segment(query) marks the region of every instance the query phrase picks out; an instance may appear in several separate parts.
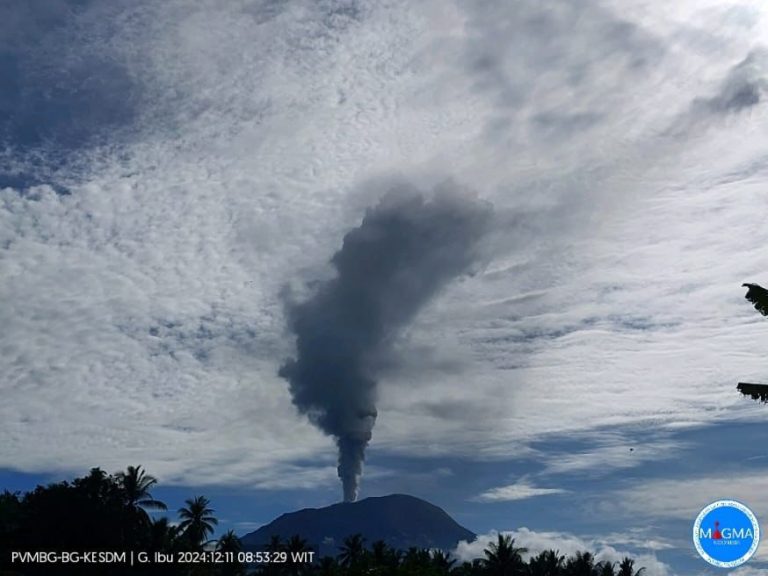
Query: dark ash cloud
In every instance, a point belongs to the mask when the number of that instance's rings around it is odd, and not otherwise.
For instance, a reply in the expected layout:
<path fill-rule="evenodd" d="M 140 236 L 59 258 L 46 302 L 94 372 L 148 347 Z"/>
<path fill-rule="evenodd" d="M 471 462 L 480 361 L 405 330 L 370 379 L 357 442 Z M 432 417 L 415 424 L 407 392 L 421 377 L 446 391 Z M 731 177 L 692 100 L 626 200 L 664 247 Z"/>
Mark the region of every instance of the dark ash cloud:
<path fill-rule="evenodd" d="M 368 209 L 361 225 L 345 235 L 342 247 L 330 260 L 337 273 L 334 278 L 320 285 L 314 295 L 303 303 L 288 303 L 289 324 L 296 336 L 297 356 L 283 365 L 278 373 L 289 382 L 294 404 L 326 433 L 335 437 L 339 452 L 338 472 L 343 484 L 344 501 L 355 501 L 366 447 L 370 440 L 377 415 L 376 388 L 382 362 L 391 358 L 394 339 L 428 301 L 453 279 L 469 272 L 480 257 L 480 242 L 491 227 L 492 206 L 446 185 L 427 200 L 419 191 L 405 187 L 388 192 L 375 207 Z"/>

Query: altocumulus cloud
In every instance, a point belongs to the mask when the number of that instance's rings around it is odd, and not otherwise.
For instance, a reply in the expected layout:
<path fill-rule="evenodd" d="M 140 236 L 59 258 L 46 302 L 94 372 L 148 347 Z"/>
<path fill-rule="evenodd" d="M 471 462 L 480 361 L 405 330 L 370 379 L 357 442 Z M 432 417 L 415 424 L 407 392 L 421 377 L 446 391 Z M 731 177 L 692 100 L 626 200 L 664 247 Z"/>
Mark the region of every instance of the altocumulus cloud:
<path fill-rule="evenodd" d="M 676 3 L 673 12 L 625 2 L 556 2 L 543 13 L 539 4 L 404 2 L 195 3 L 73 3 L 44 22 L 31 17 L 25 2 L 3 5 L 3 46 L 7 49 L 2 96 L 4 180 L 0 181 L 0 364 L 4 433 L 0 465 L 25 470 L 122 466 L 138 454 L 147 468 L 164 479 L 277 486 L 274 471 L 294 470 L 301 486 L 333 483 L 332 463 L 322 457 L 333 443 L 297 413 L 277 366 L 293 353 L 293 336 L 286 332 L 281 290 L 286 283 L 308 283 L 333 276 L 327 258 L 375 200 L 367 183 L 398 173 L 425 190 L 452 176 L 494 203 L 499 220 L 492 266 L 461 283 L 452 283 L 420 310 L 395 345 L 403 360 L 382 371 L 375 447 L 399 455 L 443 454 L 497 459 L 529 454 L 534 439 L 590 431 L 599 449 L 627 426 L 653 422 L 656 428 L 704 424 L 723 411 L 738 419 L 755 417 L 755 407 L 741 408 L 732 397 L 733 376 L 759 377 L 765 365 L 755 342 L 763 332 L 734 286 L 768 270 L 763 217 L 766 136 L 749 128 L 765 114 L 760 40 L 767 33 L 763 6 L 736 20 L 694 1 Z M 671 128 L 703 105 L 705 129 L 691 142 Z M 51 123 L 37 125 L 29 103 L 37 103 Z M 44 87 L 55 86 L 57 100 L 45 101 Z"/>

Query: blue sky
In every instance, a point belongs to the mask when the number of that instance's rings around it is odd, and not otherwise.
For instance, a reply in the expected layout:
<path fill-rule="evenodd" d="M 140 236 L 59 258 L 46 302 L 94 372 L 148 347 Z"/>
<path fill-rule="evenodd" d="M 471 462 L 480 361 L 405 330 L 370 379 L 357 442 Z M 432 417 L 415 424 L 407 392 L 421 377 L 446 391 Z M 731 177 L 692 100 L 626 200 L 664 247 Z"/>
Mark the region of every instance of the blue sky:
<path fill-rule="evenodd" d="M 742 281 L 768 283 L 765 100 L 768 89 L 768 11 L 762 2 L 612 0 L 540 3 L 345 0 L 108 2 L 42 0 L 3 6 L 0 18 L 0 341 L 0 485 L 14 490 L 82 474 L 95 465 L 112 472 L 140 463 L 161 481 L 157 494 L 175 508 L 194 493 L 210 497 L 225 527 L 245 532 L 287 510 L 339 500 L 335 444 L 297 411 L 279 368 L 296 350 L 286 319 L 286 294 L 303 301 L 335 274 L 329 260 L 387 190 L 408 184 L 429 194 L 444 184 L 493 206 L 494 221 L 472 273 L 445 284 L 398 333 L 377 372 L 376 419 L 361 485 L 361 497 L 404 491 L 434 501 L 479 534 L 508 529 L 527 547 L 589 548 L 607 558 L 632 551 L 654 575 L 709 573 L 687 539 L 696 512 L 719 497 L 740 499 L 768 518 L 764 481 L 768 458 L 763 452 L 766 408 L 736 394 L 737 381 L 766 381 L 766 323 L 743 298 Z M 738 575 L 768 574 L 768 554 L 762 550 Z"/>

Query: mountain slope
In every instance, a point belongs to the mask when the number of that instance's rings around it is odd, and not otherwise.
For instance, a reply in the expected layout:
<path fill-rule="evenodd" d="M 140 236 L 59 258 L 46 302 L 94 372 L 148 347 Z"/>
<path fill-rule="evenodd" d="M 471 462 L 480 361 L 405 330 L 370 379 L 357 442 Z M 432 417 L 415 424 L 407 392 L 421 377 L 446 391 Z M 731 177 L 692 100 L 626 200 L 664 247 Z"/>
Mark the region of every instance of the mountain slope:
<path fill-rule="evenodd" d="M 409 547 L 451 549 L 461 540 L 474 540 L 475 534 L 455 522 L 446 512 L 430 503 L 409 495 L 395 494 L 390 496 L 368 498 L 352 503 L 341 503 L 318 509 L 305 509 L 282 515 L 270 523 L 242 537 L 241 541 L 246 548 L 258 548 L 267 544 L 273 534 L 285 540 L 297 533 L 322 555 L 336 555 L 345 537 L 359 532 L 365 537 L 367 546 L 377 540 L 384 540 L 388 545 L 403 550 Z"/>

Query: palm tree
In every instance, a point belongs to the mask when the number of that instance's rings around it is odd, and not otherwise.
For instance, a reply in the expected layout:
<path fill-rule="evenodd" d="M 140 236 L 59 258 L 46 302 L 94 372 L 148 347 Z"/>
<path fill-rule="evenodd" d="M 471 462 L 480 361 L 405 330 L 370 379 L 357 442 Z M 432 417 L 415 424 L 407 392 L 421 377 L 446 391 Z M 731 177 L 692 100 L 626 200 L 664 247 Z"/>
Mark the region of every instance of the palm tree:
<path fill-rule="evenodd" d="M 311 549 L 308 545 L 307 541 L 298 535 L 293 535 L 287 542 L 284 549 L 287 553 L 287 563 L 286 565 L 287 573 L 291 575 L 299 575 L 307 572 L 309 566 L 306 560 L 302 562 L 294 561 L 294 558 L 302 557 L 304 552 L 310 551 Z"/>
<path fill-rule="evenodd" d="M 302 538 L 298 535 L 293 535 L 287 542 L 283 548 L 290 554 L 295 552 L 299 553 L 310 550 L 307 540 Z"/>
<path fill-rule="evenodd" d="M 371 544 L 371 557 L 375 565 L 379 566 L 383 566 L 387 564 L 388 557 L 390 553 L 390 548 L 384 540 L 377 540 Z"/>
<path fill-rule="evenodd" d="M 401 566 L 405 573 L 422 574 L 426 572 L 429 568 L 431 563 L 431 556 L 428 550 L 415 547 L 410 547 L 402 557 Z"/>
<path fill-rule="evenodd" d="M 453 570 L 452 574 L 456 576 L 473 576 L 483 574 L 485 569 L 484 560 L 478 558 L 471 561 L 465 561 Z"/>
<path fill-rule="evenodd" d="M 433 550 L 431 554 L 431 564 L 436 574 L 443 575 L 449 575 L 456 561 L 455 559 L 451 558 L 450 553 L 447 553 L 441 550 Z"/>
<path fill-rule="evenodd" d="M 562 575 L 565 562 L 565 557 L 559 554 L 559 551 L 550 550 L 546 550 L 531 558 L 528 563 L 529 567 L 530 576 L 558 576 Z"/>
<path fill-rule="evenodd" d="M 339 572 L 337 563 L 335 559 L 329 556 L 324 556 L 320 561 L 318 566 L 317 573 L 320 576 L 336 576 Z"/>
<path fill-rule="evenodd" d="M 525 574 L 526 565 L 522 558 L 521 554 L 527 552 L 527 549 L 522 547 L 515 547 L 514 540 L 509 535 L 497 534 L 497 541 L 489 544 L 489 547 L 484 550 L 485 557 L 484 564 L 489 575 L 496 576 L 517 576 Z"/>
<path fill-rule="evenodd" d="M 617 576 L 640 576 L 646 571 L 645 567 L 640 568 L 635 571 L 634 568 L 634 560 L 626 556 L 619 565 L 619 571 Z"/>
<path fill-rule="evenodd" d="M 86 496 L 94 501 L 108 501 L 114 494 L 115 489 L 114 484 L 104 471 L 97 467 L 91 469 L 88 475 L 74 480 L 73 485 L 81 490 Z"/>
<path fill-rule="evenodd" d="M 388 545 L 384 540 L 376 540 L 371 546 L 369 557 L 372 565 L 369 572 L 373 574 L 383 575 L 394 574 L 397 570 L 400 561 L 401 553 Z"/>
<path fill-rule="evenodd" d="M 595 569 L 594 557 L 589 551 L 583 552 L 577 551 L 574 557 L 569 558 L 566 564 L 566 572 L 571 576 L 592 576 Z"/>
<path fill-rule="evenodd" d="M 229 530 L 217 540 L 216 550 L 220 552 L 229 553 L 233 554 L 234 560 L 221 566 L 220 576 L 239 576 L 245 574 L 245 566 L 237 560 L 237 553 L 241 551 L 242 547 L 239 539 L 235 534 L 233 530 Z"/>
<path fill-rule="evenodd" d="M 167 517 L 163 517 L 152 522 L 149 528 L 149 551 L 156 551 L 169 552 L 174 551 L 178 543 L 178 539 L 179 531 L 177 527 L 170 524 Z"/>
<path fill-rule="evenodd" d="M 276 534 L 272 534 L 269 543 L 266 544 L 265 551 L 270 553 L 270 555 L 280 552 L 285 552 L 286 548 L 280 536 Z M 284 565 L 281 563 L 264 563 L 261 567 L 258 573 L 267 576 L 273 576 L 284 573 Z"/>
<path fill-rule="evenodd" d="M 270 538 L 270 542 L 266 546 L 266 551 L 272 553 L 284 551 L 285 548 L 279 535 L 273 534 Z"/>
<path fill-rule="evenodd" d="M 23 511 L 22 502 L 19 497 L 18 493 L 12 493 L 5 489 L 0 495 L 0 541 L 10 550 L 14 549 L 15 545 L 14 540 L 19 537 L 19 533 L 23 518 Z"/>
<path fill-rule="evenodd" d="M 347 568 L 358 565 L 362 560 L 365 554 L 364 541 L 362 534 L 358 533 L 344 539 L 343 544 L 340 548 L 340 552 L 338 558 L 340 565 Z"/>
<path fill-rule="evenodd" d="M 598 576 L 616 576 L 615 563 L 607 561 L 600 561 L 595 567 L 595 574 Z"/>
<path fill-rule="evenodd" d="M 218 524 L 218 520 L 211 514 L 215 511 L 207 506 L 211 503 L 203 496 L 198 496 L 193 499 L 188 499 L 185 501 L 186 507 L 181 508 L 178 512 L 183 521 L 178 525 L 184 535 L 191 544 L 195 546 L 201 546 L 207 542 L 206 537 L 214 532 L 214 526 Z"/>
<path fill-rule="evenodd" d="M 163 510 L 167 510 L 167 506 L 162 502 L 152 497 L 150 489 L 157 484 L 157 479 L 144 471 L 141 466 L 128 466 L 125 472 L 117 472 L 116 478 L 126 505 L 129 508 L 140 512 L 140 515 L 145 521 L 150 519 L 145 509 Z"/>
<path fill-rule="evenodd" d="M 216 551 L 227 552 L 231 552 L 236 553 L 242 550 L 242 546 L 240 540 L 235 534 L 233 530 L 229 530 L 218 539 L 216 546 Z"/>

